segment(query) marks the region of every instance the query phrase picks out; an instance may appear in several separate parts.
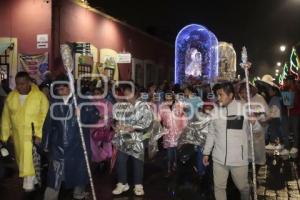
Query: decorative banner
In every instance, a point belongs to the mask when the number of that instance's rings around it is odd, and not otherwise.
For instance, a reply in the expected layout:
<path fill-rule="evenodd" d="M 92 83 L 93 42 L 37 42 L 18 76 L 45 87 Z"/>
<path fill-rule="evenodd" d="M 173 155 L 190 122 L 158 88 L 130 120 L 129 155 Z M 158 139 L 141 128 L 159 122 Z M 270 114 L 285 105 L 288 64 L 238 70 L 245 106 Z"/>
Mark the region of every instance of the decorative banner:
<path fill-rule="evenodd" d="M 224 42 L 220 42 L 219 45 L 219 79 L 224 80 L 234 80 L 236 77 L 236 53 L 232 45 L 233 44 L 231 44 Z"/>
<path fill-rule="evenodd" d="M 119 72 L 117 63 L 118 57 L 118 53 L 115 51 L 111 49 L 100 49 L 100 63 L 98 63 L 97 68 L 97 73 L 108 77 L 109 79 L 117 81 L 119 80 Z"/>
<path fill-rule="evenodd" d="M 76 63 L 75 61 L 76 65 L 75 76 L 77 78 L 84 76 L 88 76 L 83 79 L 91 80 L 92 78 L 93 72 L 93 68 L 94 64 L 93 57 L 92 55 L 84 55 L 76 53 L 75 55 Z"/>
<path fill-rule="evenodd" d="M 19 54 L 21 69 L 22 69 L 29 73 L 30 77 L 34 79 L 39 84 L 43 81 L 48 71 L 48 53 L 43 53 L 45 54 L 37 55 L 29 55 Z"/>
<path fill-rule="evenodd" d="M 93 66 L 93 57 L 91 56 L 82 55 L 78 57 L 79 61 L 79 64 L 82 65 L 86 65 Z"/>
<path fill-rule="evenodd" d="M 74 57 L 75 63 L 74 68 L 75 66 L 75 70 L 73 71 L 75 78 L 76 79 L 77 79 L 82 76 L 87 76 L 83 79 L 92 79 L 93 81 L 93 74 L 97 74 L 95 72 L 95 67 L 98 60 L 99 55 L 98 50 L 96 47 L 89 43 L 81 42 L 75 42 L 77 43 L 73 43 L 73 52 L 75 53 Z"/>
<path fill-rule="evenodd" d="M 195 24 L 190 24 L 192 25 L 185 26 L 178 34 L 176 38 L 175 47 L 175 83 L 183 84 L 183 82 L 187 82 L 194 79 L 200 79 L 208 81 L 216 79 L 218 75 L 218 41 L 215 35 L 203 26 Z"/>

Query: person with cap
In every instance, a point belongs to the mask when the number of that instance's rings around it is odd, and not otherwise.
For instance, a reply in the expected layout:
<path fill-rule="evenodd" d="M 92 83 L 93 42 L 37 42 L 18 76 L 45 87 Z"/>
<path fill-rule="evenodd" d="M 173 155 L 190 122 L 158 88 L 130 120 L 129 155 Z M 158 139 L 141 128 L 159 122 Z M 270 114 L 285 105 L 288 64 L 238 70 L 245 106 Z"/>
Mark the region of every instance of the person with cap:
<path fill-rule="evenodd" d="M 247 115 L 244 104 L 234 99 L 234 88 L 231 82 L 226 82 L 224 83 L 220 83 L 214 86 L 214 90 L 216 94 L 218 101 L 217 100 L 218 105 L 212 111 L 212 115 L 204 148 L 203 155 L 203 162 L 205 166 L 209 165 L 209 156 L 212 151 L 213 168 L 214 190 L 216 200 L 226 200 L 227 198 L 226 193 L 227 181 L 230 171 L 233 181 L 240 192 L 241 200 L 250 200 L 250 194 L 248 174 L 248 139 L 250 132 L 250 122 L 253 126 L 253 130 L 254 134 L 259 131 L 260 131 L 261 127 L 258 121 L 252 116 Z"/>
<path fill-rule="evenodd" d="M 75 107 L 73 94 L 69 85 L 68 77 L 62 75 L 57 78 L 53 84 L 56 96 L 52 96 L 51 105 L 46 118 L 43 128 L 44 137 L 42 142 L 44 151 L 48 152 L 51 156 L 48 172 L 47 187 L 44 194 L 44 200 L 57 200 L 62 183 L 64 182 L 67 189 L 74 189 L 73 194 L 73 199 L 83 199 L 86 197 L 85 188 L 89 182 L 87 167 L 87 165 L 84 154 L 86 153 L 90 156 L 90 131 L 87 125 L 94 124 L 99 120 L 99 113 L 96 107 L 92 105 L 85 105 L 81 107 L 81 109 Z M 82 129 L 87 152 L 84 152 L 79 126 L 77 119 L 78 114 L 80 117 Z M 90 103 L 86 100 L 80 99 L 76 97 L 79 106 L 85 103 Z"/>
<path fill-rule="evenodd" d="M 26 192 L 30 192 L 34 190 L 38 180 L 36 176 L 36 172 L 33 159 L 33 145 L 38 145 L 41 143 L 42 135 L 42 129 L 47 113 L 49 105 L 47 97 L 43 94 L 35 84 L 31 82 L 31 78 L 27 72 L 18 72 L 15 77 L 16 87 L 7 97 L 4 106 L 2 116 L 0 140 L 6 143 L 10 136 L 12 136 L 15 150 L 15 155 L 19 171 L 19 175 L 23 180 L 23 188 Z M 34 136 L 33 133 L 33 128 L 34 130 Z"/>

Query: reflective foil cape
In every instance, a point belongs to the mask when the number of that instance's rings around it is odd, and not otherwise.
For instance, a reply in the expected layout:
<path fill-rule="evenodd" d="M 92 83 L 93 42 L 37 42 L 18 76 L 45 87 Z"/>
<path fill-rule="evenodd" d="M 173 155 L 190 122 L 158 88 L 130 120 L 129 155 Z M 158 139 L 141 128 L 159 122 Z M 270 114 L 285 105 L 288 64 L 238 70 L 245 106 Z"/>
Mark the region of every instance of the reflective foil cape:
<path fill-rule="evenodd" d="M 127 126 L 134 128 L 134 132 L 127 132 L 123 130 L 117 131 L 113 139 L 113 144 L 118 150 L 123 152 L 140 160 L 144 161 L 144 146 L 143 142 L 144 138 L 144 135 L 148 130 L 151 126 L 153 121 L 153 115 L 149 105 L 145 102 L 137 101 L 134 105 L 127 103 L 117 103 L 114 107 L 113 112 L 113 116 L 119 125 Z"/>
<path fill-rule="evenodd" d="M 199 113 L 201 114 L 198 116 L 196 121 L 190 122 L 184 130 L 180 137 L 178 141 L 178 148 L 185 144 L 191 144 L 199 146 L 204 146 L 208 132 L 207 127 L 208 129 L 208 124 L 210 120 L 210 119 L 209 115 Z"/>
<path fill-rule="evenodd" d="M 163 128 L 160 122 L 158 121 L 154 121 L 151 128 L 148 133 L 149 135 L 148 151 L 149 159 L 152 159 L 156 154 L 159 151 L 158 146 L 158 142 L 157 142 L 164 134 Z"/>

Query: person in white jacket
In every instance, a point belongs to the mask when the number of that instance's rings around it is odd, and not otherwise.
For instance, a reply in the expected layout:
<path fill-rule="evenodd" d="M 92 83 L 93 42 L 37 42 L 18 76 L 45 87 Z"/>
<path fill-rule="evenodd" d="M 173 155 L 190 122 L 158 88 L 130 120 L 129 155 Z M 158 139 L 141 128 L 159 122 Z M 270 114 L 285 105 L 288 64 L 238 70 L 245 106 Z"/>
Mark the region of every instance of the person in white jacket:
<path fill-rule="evenodd" d="M 229 82 L 217 84 L 214 88 L 218 99 L 218 105 L 220 106 L 215 107 L 212 113 L 212 119 L 209 125 L 209 129 L 203 153 L 204 154 L 203 161 L 204 165 L 209 165 L 209 156 L 212 151 L 214 185 L 214 191 L 216 200 L 226 200 L 226 189 L 228 176 L 230 172 L 234 182 L 241 194 L 241 200 L 249 200 L 250 198 L 248 175 L 248 147 L 249 127 L 249 123 L 252 123 L 254 132 L 258 131 L 262 128 L 254 117 L 247 117 L 246 108 L 243 103 L 234 100 L 234 86 Z"/>

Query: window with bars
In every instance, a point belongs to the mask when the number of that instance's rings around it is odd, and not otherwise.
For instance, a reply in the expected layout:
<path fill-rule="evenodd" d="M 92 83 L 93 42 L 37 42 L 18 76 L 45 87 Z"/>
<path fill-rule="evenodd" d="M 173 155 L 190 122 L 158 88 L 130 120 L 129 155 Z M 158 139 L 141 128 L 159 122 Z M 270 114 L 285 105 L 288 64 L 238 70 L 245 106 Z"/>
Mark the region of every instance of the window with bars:
<path fill-rule="evenodd" d="M 85 75 L 91 75 L 92 73 L 92 66 L 90 65 L 79 64 L 78 67 L 78 77 Z M 85 78 L 83 79 L 90 79 L 87 77 Z"/>
<path fill-rule="evenodd" d="M 145 68 L 143 64 L 141 63 L 136 63 L 135 66 L 135 81 L 137 85 L 141 86 L 145 86 Z"/>
<path fill-rule="evenodd" d="M 0 54 L 0 80 L 2 81 L 4 79 L 8 79 L 9 75 L 9 56 L 10 58 L 9 54 L 9 50 L 7 50 L 9 49 L 5 50 L 3 54 Z"/>

